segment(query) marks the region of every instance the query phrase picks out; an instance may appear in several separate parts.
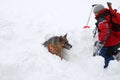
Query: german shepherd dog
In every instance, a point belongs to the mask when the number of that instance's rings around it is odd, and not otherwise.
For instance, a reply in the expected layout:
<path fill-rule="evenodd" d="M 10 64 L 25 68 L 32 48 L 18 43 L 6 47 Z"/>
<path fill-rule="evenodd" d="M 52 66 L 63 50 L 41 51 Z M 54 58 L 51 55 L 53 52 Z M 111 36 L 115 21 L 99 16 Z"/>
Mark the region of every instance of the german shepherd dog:
<path fill-rule="evenodd" d="M 63 35 L 65 36 L 56 36 L 52 37 L 48 40 L 43 43 L 44 46 L 48 48 L 48 50 L 50 53 L 58 55 L 62 60 L 64 57 L 62 52 L 64 48 L 70 50 L 68 49 L 72 48 L 72 45 L 70 44 L 69 43 L 66 37 L 67 37 L 67 34 Z"/>

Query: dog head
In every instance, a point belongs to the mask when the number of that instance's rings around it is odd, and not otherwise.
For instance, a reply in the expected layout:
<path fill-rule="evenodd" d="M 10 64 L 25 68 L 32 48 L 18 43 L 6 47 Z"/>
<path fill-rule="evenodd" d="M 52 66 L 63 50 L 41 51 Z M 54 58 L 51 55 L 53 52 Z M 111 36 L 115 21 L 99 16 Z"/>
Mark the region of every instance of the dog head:
<path fill-rule="evenodd" d="M 65 36 L 60 36 L 59 39 L 60 44 L 61 43 L 63 48 L 67 49 L 71 49 L 72 47 L 71 43 L 70 45 L 67 39 L 67 34 L 63 35 Z"/>

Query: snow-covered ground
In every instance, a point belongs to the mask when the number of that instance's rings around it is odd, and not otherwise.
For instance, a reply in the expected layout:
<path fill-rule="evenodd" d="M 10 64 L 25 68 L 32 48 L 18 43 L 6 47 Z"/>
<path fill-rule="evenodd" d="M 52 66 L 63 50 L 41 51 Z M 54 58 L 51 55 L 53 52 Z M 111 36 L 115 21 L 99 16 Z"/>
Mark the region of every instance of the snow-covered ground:
<path fill-rule="evenodd" d="M 118 0 L 82 0 L 28 0 L 0 0 L 0 80 L 119 80 L 120 78 L 120 72 L 119 65 L 120 67 L 120 62 L 115 61 L 111 61 L 108 69 L 103 69 L 104 62 L 103 58 L 99 56 L 93 57 L 92 55 L 93 43 L 94 41 L 92 32 L 95 26 L 94 24 L 95 22 L 94 16 L 92 13 L 91 18 L 89 24 L 90 28 L 88 29 L 83 29 L 83 25 L 84 27 L 86 25 L 91 8 L 91 5 L 95 3 L 100 3 L 107 7 L 106 3 L 107 1 L 111 1 L 113 5 L 113 7 L 118 8 L 120 5 L 119 6 L 120 1 Z M 67 32 L 68 34 L 67 38 L 72 45 L 74 47 L 70 50 L 66 50 L 65 58 L 66 59 L 61 61 L 61 60 L 58 56 L 50 54 L 47 50 L 42 44 L 43 42 L 52 36 L 57 36 L 66 34 Z"/>

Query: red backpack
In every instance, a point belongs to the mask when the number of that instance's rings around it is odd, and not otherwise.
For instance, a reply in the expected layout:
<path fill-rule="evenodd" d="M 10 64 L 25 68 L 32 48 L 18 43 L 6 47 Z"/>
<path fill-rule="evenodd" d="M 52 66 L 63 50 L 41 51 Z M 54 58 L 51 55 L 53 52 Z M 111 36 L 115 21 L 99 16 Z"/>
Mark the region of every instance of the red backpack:
<path fill-rule="evenodd" d="M 111 4 L 112 3 L 107 2 L 110 12 L 110 23 L 112 23 L 113 28 L 112 29 L 117 32 L 120 32 L 120 13 L 118 12 L 116 11 L 118 10 L 113 10 Z"/>

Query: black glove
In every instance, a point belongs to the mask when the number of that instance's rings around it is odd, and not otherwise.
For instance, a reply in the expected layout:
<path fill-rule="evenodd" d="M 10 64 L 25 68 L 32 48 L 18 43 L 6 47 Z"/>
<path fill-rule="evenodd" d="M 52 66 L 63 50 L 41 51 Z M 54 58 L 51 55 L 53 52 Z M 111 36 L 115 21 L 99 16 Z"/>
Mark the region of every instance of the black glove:
<path fill-rule="evenodd" d="M 95 56 L 99 54 L 99 52 L 104 45 L 104 42 L 98 41 L 97 40 L 94 44 L 94 47 L 93 56 Z"/>

